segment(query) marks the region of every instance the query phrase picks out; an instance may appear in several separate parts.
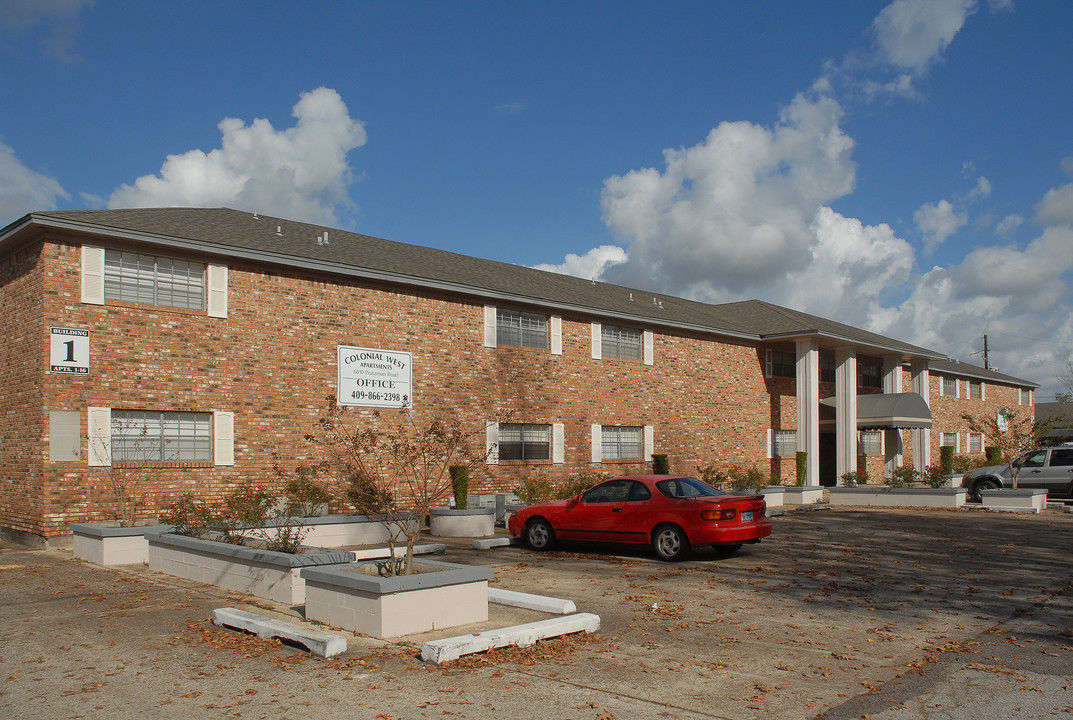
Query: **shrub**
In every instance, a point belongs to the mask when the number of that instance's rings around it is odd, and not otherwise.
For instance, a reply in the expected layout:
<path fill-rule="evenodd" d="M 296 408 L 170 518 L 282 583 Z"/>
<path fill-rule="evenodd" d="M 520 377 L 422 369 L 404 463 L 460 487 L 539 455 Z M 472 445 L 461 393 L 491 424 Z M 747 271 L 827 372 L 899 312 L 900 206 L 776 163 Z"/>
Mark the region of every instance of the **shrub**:
<path fill-rule="evenodd" d="M 301 507 L 303 513 L 311 512 L 314 507 L 330 503 L 332 496 L 330 492 L 312 479 L 312 472 L 307 468 L 300 468 L 295 471 L 295 476 L 287 481 L 285 487 L 286 494 L 293 503 Z"/>
<path fill-rule="evenodd" d="M 669 456 L 666 454 L 652 454 L 652 462 L 653 474 L 669 474 Z"/>
<path fill-rule="evenodd" d="M 467 509 L 468 505 L 469 467 L 465 465 L 451 465 L 449 470 L 452 486 L 452 491 L 455 502 L 456 509 Z"/>
<path fill-rule="evenodd" d="M 188 493 L 182 495 L 174 502 L 163 510 L 159 517 L 159 521 L 164 524 L 171 525 L 176 533 L 184 535 L 197 536 L 207 531 L 212 520 L 212 514 L 211 510 Z"/>
<path fill-rule="evenodd" d="M 294 517 L 278 495 L 244 483 L 238 487 L 221 502 L 211 504 L 200 501 L 188 493 L 181 496 L 160 514 L 160 522 L 171 525 L 177 533 L 197 537 L 207 537 L 211 531 L 221 532 L 225 542 L 244 544 L 247 538 L 253 537 L 262 541 L 269 550 L 293 553 L 298 551 L 305 533 L 304 528 L 294 522 Z"/>
<path fill-rule="evenodd" d="M 853 471 L 842 474 L 841 478 L 844 487 L 855 487 L 868 482 L 868 477 L 866 471 Z"/>
<path fill-rule="evenodd" d="M 730 485 L 732 490 L 738 492 L 758 492 L 768 484 L 767 479 L 763 473 L 757 468 L 742 468 L 734 465 L 728 472 L 730 479 Z"/>
<path fill-rule="evenodd" d="M 921 473 L 921 480 L 927 485 L 932 488 L 941 488 L 945 483 L 945 474 L 943 466 L 930 465 L 925 467 L 923 473 Z"/>
<path fill-rule="evenodd" d="M 807 468 L 807 451 L 797 451 L 795 458 L 796 482 L 796 486 L 803 486 L 806 484 Z"/>
<path fill-rule="evenodd" d="M 964 473 L 975 467 L 974 463 L 981 462 L 977 460 L 964 455 L 957 455 L 952 458 L 951 465 L 951 472 L 956 473 Z"/>
<path fill-rule="evenodd" d="M 711 486 L 721 490 L 725 490 L 729 488 L 732 481 L 730 475 L 725 471 L 710 465 L 705 467 L 698 467 L 696 470 L 700 480 Z"/>
<path fill-rule="evenodd" d="M 521 484 L 513 488 L 513 492 L 517 494 L 522 503 L 526 505 L 570 498 L 584 492 L 610 476 L 606 474 L 581 474 L 570 478 L 563 482 L 555 483 L 545 478 L 532 478 L 524 480 Z"/>
<path fill-rule="evenodd" d="M 1002 464 L 1002 452 L 1000 447 L 994 446 L 989 446 L 985 448 L 985 456 L 988 465 L 995 465 Z"/>
<path fill-rule="evenodd" d="M 953 466 L 954 448 L 951 446 L 942 446 L 940 449 L 940 474 L 945 474 L 953 472 Z M 926 468 L 927 473 L 928 468 Z"/>
<path fill-rule="evenodd" d="M 913 467 L 908 465 L 903 466 L 895 469 L 891 476 L 884 482 L 889 486 L 895 488 L 908 487 L 916 480 L 917 474 Z"/>

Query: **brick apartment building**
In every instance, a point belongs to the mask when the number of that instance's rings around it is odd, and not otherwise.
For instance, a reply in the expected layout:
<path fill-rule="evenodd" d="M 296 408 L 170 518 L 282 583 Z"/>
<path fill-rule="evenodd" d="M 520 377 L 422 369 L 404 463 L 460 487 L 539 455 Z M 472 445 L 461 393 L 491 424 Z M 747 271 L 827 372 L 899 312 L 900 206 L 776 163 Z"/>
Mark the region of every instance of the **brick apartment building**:
<path fill-rule="evenodd" d="M 116 508 L 105 488 L 111 467 L 136 462 L 150 473 L 149 516 L 184 491 L 218 497 L 239 481 L 273 482 L 272 462 L 308 459 L 314 451 L 305 440 L 333 396 L 351 404 L 361 422 L 377 423 L 376 409 L 410 403 L 418 417 L 451 416 L 495 449 L 470 480 L 475 492 L 507 491 L 524 478 L 644 471 L 652 453 L 667 453 L 674 472 L 695 473 L 699 467 L 751 467 L 792 482 L 795 451 L 806 450 L 809 482 L 829 484 L 858 467 L 878 476 L 901 462 L 929 465 L 941 443 L 953 444 L 960 454 L 982 454 L 983 439 L 970 433 L 960 415 L 991 416 L 1001 407 L 1033 408 L 1036 384 L 948 360 L 943 354 L 828 320 L 758 301 L 713 305 L 233 210 L 176 208 L 32 213 L 0 231 L 0 528 L 6 537 L 33 544 L 62 543 L 72 522 L 110 520 Z"/>

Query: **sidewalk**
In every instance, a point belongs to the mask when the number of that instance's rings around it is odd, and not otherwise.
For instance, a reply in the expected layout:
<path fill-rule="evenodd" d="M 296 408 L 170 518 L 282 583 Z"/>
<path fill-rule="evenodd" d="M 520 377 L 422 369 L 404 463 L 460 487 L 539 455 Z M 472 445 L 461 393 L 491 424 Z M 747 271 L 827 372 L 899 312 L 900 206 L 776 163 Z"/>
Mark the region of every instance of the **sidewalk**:
<path fill-rule="evenodd" d="M 494 567 L 500 588 L 565 597 L 602 617 L 601 633 L 467 658 L 443 667 L 424 665 L 416 655 L 425 636 L 390 642 L 348 635 L 349 652 L 329 662 L 274 643 L 212 627 L 212 609 L 233 606 L 300 619 L 298 611 L 150 572 L 140 565 L 108 570 L 74 561 L 68 551 L 0 547 L 0 617 L 7 632 L 0 647 L 0 713 L 6 718 L 372 718 L 441 717 L 604 720 L 631 718 L 765 718 L 1068 717 L 1073 707 L 1073 558 L 1068 551 L 1073 515 L 1053 513 L 1030 517 L 971 513 L 831 510 L 776 517 L 774 536 L 726 560 L 702 551 L 691 562 L 664 565 L 641 550 L 570 548 L 546 556 L 511 547 L 475 552 L 466 540 L 448 540 L 448 560 Z M 513 624 L 529 612 L 492 605 L 489 627 Z"/>

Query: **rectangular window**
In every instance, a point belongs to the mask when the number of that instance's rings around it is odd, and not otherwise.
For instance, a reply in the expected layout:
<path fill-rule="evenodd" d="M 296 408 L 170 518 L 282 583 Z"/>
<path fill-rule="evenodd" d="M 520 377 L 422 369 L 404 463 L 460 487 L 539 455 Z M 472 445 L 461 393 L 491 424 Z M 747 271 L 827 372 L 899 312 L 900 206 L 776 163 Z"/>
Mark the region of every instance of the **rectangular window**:
<path fill-rule="evenodd" d="M 941 440 L 940 445 L 944 447 L 957 447 L 957 433 L 941 433 Z"/>
<path fill-rule="evenodd" d="M 643 356 L 643 339 L 641 330 L 610 325 L 602 324 L 601 329 L 601 340 L 602 354 L 604 358 L 617 358 L 637 360 L 641 360 Z"/>
<path fill-rule="evenodd" d="M 982 399 L 983 396 L 982 391 L 982 383 L 979 381 L 972 381 L 970 380 L 968 384 L 969 390 L 969 399 Z"/>
<path fill-rule="evenodd" d="M 881 366 L 869 363 L 859 362 L 858 366 L 859 386 L 869 388 L 882 388 L 882 377 Z"/>
<path fill-rule="evenodd" d="M 983 436 L 979 433 L 970 433 L 968 436 L 968 451 L 971 453 L 979 453 L 983 451 Z"/>
<path fill-rule="evenodd" d="M 774 445 L 773 451 L 775 456 L 782 457 L 796 455 L 796 431 L 790 430 L 776 430 L 773 437 Z"/>
<path fill-rule="evenodd" d="M 942 395 L 950 397 L 956 397 L 958 393 L 957 390 L 957 378 L 950 376 L 942 376 Z"/>
<path fill-rule="evenodd" d="M 601 441 L 603 460 L 624 459 L 643 459 L 643 427 L 636 427 L 603 426 Z"/>
<path fill-rule="evenodd" d="M 768 365 L 767 372 L 768 377 L 779 377 L 796 378 L 796 353 L 777 350 L 767 350 Z"/>
<path fill-rule="evenodd" d="M 828 382 L 833 383 L 836 379 L 836 374 L 835 361 L 833 355 L 820 354 L 819 359 L 819 380 L 822 382 Z"/>
<path fill-rule="evenodd" d="M 104 286 L 106 300 L 155 305 L 200 310 L 205 308 L 205 264 L 108 249 L 105 253 Z"/>
<path fill-rule="evenodd" d="M 551 425 L 515 424 L 500 424 L 498 431 L 498 456 L 501 461 L 535 461 L 551 459 Z"/>
<path fill-rule="evenodd" d="M 113 409 L 111 415 L 111 455 L 113 463 L 132 462 L 212 462 L 212 413 L 121 410 Z"/>
<path fill-rule="evenodd" d="M 497 309 L 497 342 L 501 345 L 545 349 L 549 348 L 548 339 L 548 322 L 546 316 L 525 312 Z"/>
<path fill-rule="evenodd" d="M 882 444 L 883 440 L 882 435 L 882 431 L 862 431 L 859 449 L 860 454 L 871 455 L 879 455 L 883 453 Z"/>

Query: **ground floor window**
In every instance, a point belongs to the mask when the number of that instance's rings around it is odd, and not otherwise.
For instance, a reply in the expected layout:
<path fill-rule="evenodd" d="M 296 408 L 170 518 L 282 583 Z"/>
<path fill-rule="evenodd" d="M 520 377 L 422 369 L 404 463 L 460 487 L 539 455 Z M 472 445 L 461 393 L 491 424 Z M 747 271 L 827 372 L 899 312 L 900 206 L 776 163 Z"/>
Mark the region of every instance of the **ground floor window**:
<path fill-rule="evenodd" d="M 171 412 L 112 409 L 111 414 L 111 454 L 113 462 L 213 462 L 212 435 L 212 414 L 195 412 Z"/>
<path fill-rule="evenodd" d="M 775 430 L 773 439 L 774 443 L 773 454 L 778 457 L 787 456 L 794 456 L 796 453 L 796 431 L 792 430 Z"/>
<path fill-rule="evenodd" d="M 957 433 L 941 433 L 940 445 L 944 447 L 957 447 Z"/>
<path fill-rule="evenodd" d="M 860 453 L 867 455 L 877 455 L 882 454 L 882 431 L 862 431 L 860 438 Z"/>
<path fill-rule="evenodd" d="M 601 435 L 602 455 L 603 460 L 624 459 L 643 459 L 643 427 L 603 426 Z"/>
<path fill-rule="evenodd" d="M 978 453 L 983 451 L 983 436 L 979 433 L 971 433 L 968 437 L 968 451 L 971 453 Z"/>
<path fill-rule="evenodd" d="M 498 434 L 498 451 L 499 459 L 505 461 L 526 461 L 551 460 L 551 425 L 519 424 L 500 424 Z"/>

